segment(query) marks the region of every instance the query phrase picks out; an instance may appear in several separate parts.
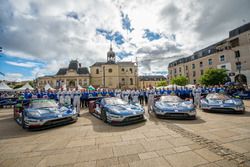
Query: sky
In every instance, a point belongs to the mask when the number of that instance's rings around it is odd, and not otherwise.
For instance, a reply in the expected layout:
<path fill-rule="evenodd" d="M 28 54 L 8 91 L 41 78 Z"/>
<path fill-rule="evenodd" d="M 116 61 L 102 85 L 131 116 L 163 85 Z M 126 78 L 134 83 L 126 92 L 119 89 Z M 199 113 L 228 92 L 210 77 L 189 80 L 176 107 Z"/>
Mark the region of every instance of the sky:
<path fill-rule="evenodd" d="M 0 80 L 2 79 L 15 81 L 30 80 L 40 76 L 55 74 L 59 68 L 68 66 L 70 60 L 76 59 L 84 66 L 88 67 L 97 62 L 106 61 L 106 55 L 111 42 L 114 51 L 117 57 L 117 61 L 138 61 L 140 75 L 163 74 L 167 74 L 167 69 L 169 62 L 185 56 L 191 55 L 194 52 L 228 37 L 229 31 L 242 25 L 250 21 L 250 0 L 153 0 L 52 0 L 0 0 L 0 46 L 2 50 L 0 57 L 0 72 L 5 74 L 5 76 L 0 75 Z"/>

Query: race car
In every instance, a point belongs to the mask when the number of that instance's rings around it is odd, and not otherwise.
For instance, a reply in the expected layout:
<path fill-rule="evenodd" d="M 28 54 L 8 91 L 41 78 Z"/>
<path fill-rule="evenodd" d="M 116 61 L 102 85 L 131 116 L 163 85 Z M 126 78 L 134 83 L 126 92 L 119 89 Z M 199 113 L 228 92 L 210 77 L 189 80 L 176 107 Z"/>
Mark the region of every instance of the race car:
<path fill-rule="evenodd" d="M 219 93 L 209 93 L 205 98 L 201 99 L 201 109 L 204 111 L 219 111 L 230 112 L 235 111 L 239 113 L 244 113 L 245 109 L 245 107 L 243 101 L 240 99 L 234 98 L 228 95 L 223 94 Z"/>
<path fill-rule="evenodd" d="M 237 92 L 233 94 L 233 97 L 243 99 L 250 99 L 250 91 L 240 91 L 242 92 Z"/>
<path fill-rule="evenodd" d="M 53 100 L 47 99 L 31 99 L 29 100 L 18 100 L 17 104 L 14 107 L 14 120 L 25 129 L 35 129 L 39 128 L 39 129 L 56 126 L 71 123 L 76 122 L 78 118 L 77 116 L 76 109 L 71 106 L 61 106 Z"/>
<path fill-rule="evenodd" d="M 119 98 L 115 97 L 103 97 L 105 98 L 100 98 L 96 100 L 92 101 L 89 102 L 89 112 L 93 115 L 101 119 L 105 122 L 107 122 L 114 125 L 118 125 L 134 123 L 143 121 L 145 120 L 144 115 L 144 109 L 139 105 L 135 104 L 131 104 Z"/>
<path fill-rule="evenodd" d="M 166 95 L 162 96 L 157 100 L 154 103 L 153 107 L 153 111 L 157 117 L 162 118 L 177 118 L 186 119 L 184 118 L 191 119 L 196 119 L 196 111 L 195 107 L 191 101 L 187 101 L 183 100 L 179 97 L 175 95 Z"/>
<path fill-rule="evenodd" d="M 17 98 L 11 97 L 9 98 L 0 98 L 0 108 L 2 108 L 4 106 L 11 106 L 16 104 Z"/>

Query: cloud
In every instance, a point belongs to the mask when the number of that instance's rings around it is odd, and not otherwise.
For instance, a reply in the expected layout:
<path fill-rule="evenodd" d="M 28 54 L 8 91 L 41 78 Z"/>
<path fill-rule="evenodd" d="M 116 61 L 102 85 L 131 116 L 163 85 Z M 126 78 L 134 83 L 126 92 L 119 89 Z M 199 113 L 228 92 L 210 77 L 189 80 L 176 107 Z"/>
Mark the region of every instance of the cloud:
<path fill-rule="evenodd" d="M 242 25 L 242 20 L 250 21 L 249 0 L 241 0 L 237 1 L 231 0 L 212 1 L 190 0 L 157 0 L 153 1 L 149 0 L 108 0 L 104 1 L 96 0 L 86 0 L 84 3 L 76 0 L 61 0 L 60 2 L 47 0 L 40 1 L 26 0 L 11 0 L 7 1 L 1 1 L 0 10 L 0 46 L 3 47 L 4 54 L 15 57 L 24 58 L 28 59 L 28 62 L 41 62 L 45 64 L 44 66 L 32 67 L 32 77 L 56 73 L 60 67 L 66 67 L 71 59 L 76 59 L 87 67 L 98 61 L 106 61 L 106 53 L 109 49 L 110 41 L 113 40 L 113 49 L 120 61 L 135 61 L 137 56 L 140 64 L 139 73 L 155 73 L 167 70 L 168 63 L 178 58 L 189 55 L 196 51 L 213 43 L 219 41 L 228 36 L 228 31 Z M 31 66 L 33 65 L 21 62 L 16 61 L 16 65 Z"/>
<path fill-rule="evenodd" d="M 23 78 L 23 74 L 19 73 L 6 73 L 5 76 L 1 77 L 3 80 L 14 81 L 19 81 L 26 80 Z"/>
<path fill-rule="evenodd" d="M 21 62 L 7 61 L 5 61 L 5 63 L 15 66 L 23 67 L 28 68 L 30 68 L 35 67 L 39 65 L 38 63 L 30 62 L 24 62 L 26 63 Z"/>

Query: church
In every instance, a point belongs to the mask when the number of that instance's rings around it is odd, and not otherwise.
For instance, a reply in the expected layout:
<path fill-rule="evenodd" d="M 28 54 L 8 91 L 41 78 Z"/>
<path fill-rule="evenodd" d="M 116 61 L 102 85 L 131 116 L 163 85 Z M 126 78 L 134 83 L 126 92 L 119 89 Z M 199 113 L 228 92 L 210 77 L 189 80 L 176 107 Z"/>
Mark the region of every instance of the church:
<path fill-rule="evenodd" d="M 136 88 L 138 85 L 138 68 L 135 62 L 116 62 L 116 56 L 113 50 L 111 45 L 110 49 L 107 53 L 107 62 L 97 62 L 90 66 L 90 74 L 89 72 L 89 68 L 85 67 L 82 67 L 81 63 L 76 60 L 71 60 L 67 68 L 60 68 L 56 74 L 54 75 L 40 77 L 36 79 L 37 86 L 42 89 L 46 84 L 50 84 L 51 87 L 55 88 L 59 88 L 66 84 L 66 87 L 74 88 L 79 85 L 82 87 L 86 87 L 90 85 L 94 86 L 96 88 L 102 87 L 103 88 Z"/>
<path fill-rule="evenodd" d="M 107 53 L 107 62 L 97 62 L 93 64 L 90 68 L 91 78 L 91 84 L 95 87 L 118 88 L 137 88 L 138 84 L 138 68 L 137 64 L 131 61 L 127 62 L 116 62 L 116 56 L 113 50 L 111 44 L 110 49 Z"/>

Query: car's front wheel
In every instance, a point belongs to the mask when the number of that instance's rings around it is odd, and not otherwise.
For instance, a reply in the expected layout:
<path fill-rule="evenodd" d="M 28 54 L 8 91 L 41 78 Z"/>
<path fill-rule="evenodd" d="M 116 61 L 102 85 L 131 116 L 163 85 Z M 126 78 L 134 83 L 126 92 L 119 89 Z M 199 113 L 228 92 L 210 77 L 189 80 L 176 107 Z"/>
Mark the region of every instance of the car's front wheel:
<path fill-rule="evenodd" d="M 101 118 L 106 124 L 107 120 L 107 117 L 105 109 L 102 109 L 101 112 Z"/>

